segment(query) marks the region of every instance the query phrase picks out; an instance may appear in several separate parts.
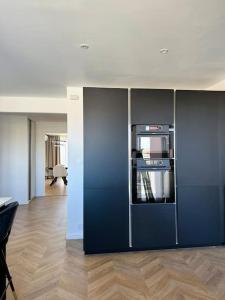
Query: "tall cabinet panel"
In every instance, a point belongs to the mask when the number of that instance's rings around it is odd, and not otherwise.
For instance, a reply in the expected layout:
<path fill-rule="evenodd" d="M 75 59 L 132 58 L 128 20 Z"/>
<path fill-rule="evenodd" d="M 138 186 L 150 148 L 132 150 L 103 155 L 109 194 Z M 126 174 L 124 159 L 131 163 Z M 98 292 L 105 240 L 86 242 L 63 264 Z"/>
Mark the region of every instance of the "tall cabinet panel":
<path fill-rule="evenodd" d="M 221 243 L 222 232 L 220 211 L 221 209 L 220 186 L 219 153 L 219 138 L 218 133 L 219 117 L 218 113 L 219 97 L 217 92 L 196 91 L 176 91 L 176 136 L 177 180 L 178 218 L 178 231 L 179 243 L 182 245 L 209 245 Z"/>
<path fill-rule="evenodd" d="M 216 92 L 219 96 L 219 118 L 218 134 L 219 142 L 219 162 L 220 182 L 220 214 L 221 228 L 223 229 L 221 232 L 221 240 L 222 238 L 224 242 L 225 240 L 225 226 L 224 222 L 225 214 L 224 204 L 225 194 L 225 92 Z"/>
<path fill-rule="evenodd" d="M 129 248 L 129 209 L 128 186 L 128 89 L 96 88 L 84 88 L 84 249 L 86 253 L 113 251 L 123 250 Z"/>
<path fill-rule="evenodd" d="M 166 189 L 163 185 L 164 171 L 156 166 L 143 169 L 137 167 L 137 159 L 133 156 L 132 163 L 132 192 L 131 215 L 132 232 L 131 239 L 133 248 L 137 249 L 150 248 L 174 247 L 176 244 L 176 206 L 175 195 L 172 196 L 171 203 L 152 201 L 148 201 L 146 196 L 146 202 L 138 203 L 134 198 L 138 195 L 134 191 L 141 190 L 141 194 L 147 195 L 150 190 L 150 194 L 160 194 L 161 190 L 164 198 L 166 194 Z M 148 128 L 150 124 L 155 125 L 169 125 L 171 132 L 171 140 L 173 140 L 174 118 L 174 90 L 144 89 L 131 89 L 131 124 L 133 128 L 139 125 L 147 125 L 142 128 Z M 136 135 L 132 134 L 132 152 L 137 152 L 137 132 Z M 162 163 L 163 159 L 152 159 L 146 160 L 146 164 L 158 163 Z M 171 170 L 171 185 L 170 189 L 174 191 L 173 171 Z M 161 141 L 160 135 L 154 135 L 160 142 L 155 146 L 160 145 Z M 149 139 L 151 135 L 146 134 L 143 139 Z M 149 141 L 149 147 L 151 145 L 151 141 Z M 137 177 L 140 180 L 137 182 Z M 171 149 L 174 147 L 170 145 Z M 173 156 L 171 160 L 173 163 Z"/>
<path fill-rule="evenodd" d="M 174 91 L 167 89 L 131 89 L 131 124 L 173 124 L 174 120 L 173 108 L 174 98 Z"/>

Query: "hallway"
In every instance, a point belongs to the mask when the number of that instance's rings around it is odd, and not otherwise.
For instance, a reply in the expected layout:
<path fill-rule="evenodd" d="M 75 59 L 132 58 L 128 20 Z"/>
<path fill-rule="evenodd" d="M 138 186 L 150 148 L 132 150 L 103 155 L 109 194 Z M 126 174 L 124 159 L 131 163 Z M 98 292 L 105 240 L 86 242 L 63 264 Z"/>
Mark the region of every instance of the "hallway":
<path fill-rule="evenodd" d="M 211 248 L 137 252 L 84 256 L 81 241 L 71 241 L 66 244 L 66 197 L 46 197 L 34 200 L 28 205 L 19 207 L 12 234 L 8 246 L 8 261 L 18 295 L 21 300 L 114 300 L 133 300 L 137 299 L 162 300 L 220 300 L 225 299 L 225 251 L 223 247 Z M 11 290 L 8 290 L 8 299 L 12 300 Z"/>

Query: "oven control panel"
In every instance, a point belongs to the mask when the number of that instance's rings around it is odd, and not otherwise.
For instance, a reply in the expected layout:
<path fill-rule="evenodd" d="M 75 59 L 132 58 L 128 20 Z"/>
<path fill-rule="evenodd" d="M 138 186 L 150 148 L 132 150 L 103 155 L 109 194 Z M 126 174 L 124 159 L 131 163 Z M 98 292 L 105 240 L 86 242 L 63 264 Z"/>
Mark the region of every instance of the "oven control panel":
<path fill-rule="evenodd" d="M 137 168 L 144 168 L 163 169 L 170 169 L 170 160 L 168 159 L 162 159 L 164 160 L 158 159 L 143 159 L 139 158 L 141 159 L 136 159 L 136 164 Z"/>
<path fill-rule="evenodd" d="M 147 124 L 145 125 L 136 125 L 136 134 L 158 134 L 156 133 L 160 134 L 164 133 L 168 134 L 169 132 L 169 125 L 155 125 Z"/>

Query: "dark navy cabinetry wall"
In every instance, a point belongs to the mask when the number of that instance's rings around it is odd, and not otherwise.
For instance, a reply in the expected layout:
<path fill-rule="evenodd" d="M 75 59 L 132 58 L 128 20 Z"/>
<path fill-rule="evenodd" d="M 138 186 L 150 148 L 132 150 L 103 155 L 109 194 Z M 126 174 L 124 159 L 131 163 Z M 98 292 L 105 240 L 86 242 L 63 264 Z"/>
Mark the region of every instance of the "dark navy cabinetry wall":
<path fill-rule="evenodd" d="M 164 124 L 175 125 L 175 133 L 176 155 L 175 159 L 176 173 L 176 202 L 167 204 L 131 204 L 129 210 L 128 137 L 128 89 L 84 88 L 84 249 L 86 253 L 92 253 L 173 247 L 216 245 L 223 244 L 225 239 L 224 221 L 225 211 L 224 207 L 225 187 L 225 92 L 201 91 L 176 91 L 175 96 L 173 90 L 144 89 L 131 89 L 131 125 L 140 124 Z M 131 237 L 132 248 L 129 247 L 129 233 Z M 131 222 L 129 227 L 129 212 Z"/>
<path fill-rule="evenodd" d="M 84 188 L 84 249 L 86 253 L 123 250 L 129 248 L 129 210 L 128 187 L 128 89 L 88 88 L 84 88 Z"/>
<path fill-rule="evenodd" d="M 176 246 L 176 208 L 175 203 L 170 204 L 156 203 L 153 204 L 147 203 L 145 204 L 135 204 L 131 205 L 131 217 L 132 239 L 132 246 L 136 249 L 149 248 L 172 247 Z M 158 89 L 131 89 L 131 125 L 144 124 L 167 124 L 173 127 L 174 123 L 174 91 L 167 89 L 162 90 Z"/>
<path fill-rule="evenodd" d="M 131 124 L 173 124 L 174 122 L 174 106 L 173 108 L 174 100 L 174 91 L 169 89 L 131 89 Z"/>
<path fill-rule="evenodd" d="M 132 243 L 133 247 L 137 249 L 144 248 L 157 248 L 174 247 L 176 244 L 175 216 L 175 204 L 165 204 L 167 205 L 159 204 L 143 204 L 139 205 L 132 205 Z"/>
<path fill-rule="evenodd" d="M 217 92 L 219 95 L 219 107 L 218 105 L 219 112 L 218 116 L 219 122 L 218 130 L 219 146 L 219 164 L 220 184 L 220 188 L 219 192 L 220 196 L 220 221 L 222 230 L 221 231 L 221 238 L 224 242 L 225 240 L 225 228 L 224 224 L 225 214 L 224 204 L 225 194 L 225 92 Z"/>
<path fill-rule="evenodd" d="M 219 190 L 218 186 L 200 186 L 202 185 L 194 186 L 190 186 L 178 186 L 178 230 L 179 244 L 189 246 L 200 245 L 213 245 L 220 244 L 220 207 Z"/>
<path fill-rule="evenodd" d="M 179 243 L 182 245 L 207 245 L 220 244 L 223 240 L 223 231 L 221 209 L 223 212 L 223 199 L 221 199 L 221 178 L 219 150 L 221 146 L 221 135 L 218 130 L 220 122 L 219 113 L 219 97 L 220 93 L 216 92 L 196 91 L 176 91 L 176 147 L 177 169 L 178 231 Z"/>

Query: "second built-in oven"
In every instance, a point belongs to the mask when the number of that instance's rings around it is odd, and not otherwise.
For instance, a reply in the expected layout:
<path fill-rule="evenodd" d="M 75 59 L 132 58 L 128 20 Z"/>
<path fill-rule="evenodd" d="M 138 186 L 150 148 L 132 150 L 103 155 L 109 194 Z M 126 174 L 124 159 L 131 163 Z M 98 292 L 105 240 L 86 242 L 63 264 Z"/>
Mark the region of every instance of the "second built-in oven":
<path fill-rule="evenodd" d="M 175 201 L 174 192 L 174 175 L 173 160 L 146 160 L 139 158 L 141 159 L 134 159 L 132 169 L 132 195 L 133 203 L 139 204 L 144 203 L 172 203 Z"/>

